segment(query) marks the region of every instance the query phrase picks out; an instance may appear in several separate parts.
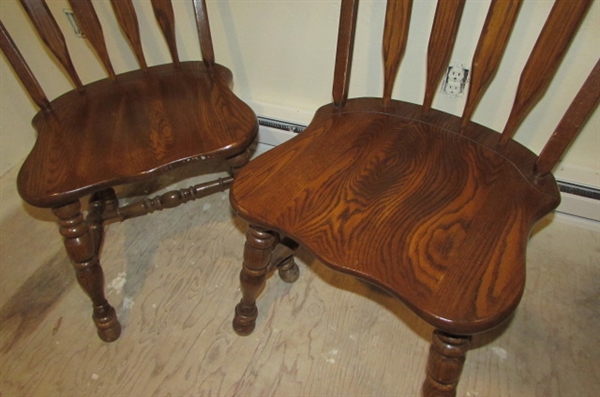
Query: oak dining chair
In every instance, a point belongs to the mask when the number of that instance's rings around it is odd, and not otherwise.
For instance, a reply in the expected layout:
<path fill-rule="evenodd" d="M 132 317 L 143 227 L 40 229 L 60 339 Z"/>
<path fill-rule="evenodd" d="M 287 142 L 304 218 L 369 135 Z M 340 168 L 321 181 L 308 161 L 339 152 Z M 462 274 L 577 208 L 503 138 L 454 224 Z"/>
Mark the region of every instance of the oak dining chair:
<path fill-rule="evenodd" d="M 394 296 L 435 328 L 422 392 L 426 396 L 454 396 L 472 335 L 492 329 L 507 320 L 514 313 L 524 291 L 526 246 L 534 223 L 558 206 L 561 196 L 551 171 L 598 103 L 600 95 L 600 67 L 598 63 L 566 112 L 539 156 L 512 138 L 516 130 L 547 88 L 592 1 L 556 0 L 521 75 L 513 106 L 502 133 L 470 120 L 497 70 L 519 12 L 521 0 L 492 0 L 473 58 L 466 105 L 460 117 L 431 108 L 433 99 L 448 65 L 466 1 L 438 1 L 426 55 L 427 74 L 422 105 L 392 99 L 393 86 L 405 49 L 410 25 L 412 2 L 407 0 L 387 1 L 383 38 L 383 96 L 376 98 L 348 98 L 358 0 L 342 0 L 333 85 L 333 102 L 318 109 L 306 131 L 253 160 L 237 176 L 229 194 L 235 212 L 250 224 L 246 237 L 241 275 L 242 301 L 235 307 L 234 331 L 244 336 L 254 331 L 257 315 L 256 300 L 270 271 L 277 268 L 284 281 L 292 282 L 299 276 L 293 255 L 298 246 L 304 247 L 328 267 L 372 283 Z"/>
<path fill-rule="evenodd" d="M 32 122 L 38 138 L 20 170 L 17 182 L 19 195 L 30 205 L 51 209 L 58 219 L 59 229 L 80 285 L 91 299 L 93 306 L 93 320 L 100 338 L 108 342 L 116 340 L 122 331 L 114 309 L 105 299 L 103 273 L 99 260 L 99 252 L 104 236 L 103 224 L 108 221 L 122 220 L 173 207 L 229 187 L 236 171 L 249 160 L 249 147 L 255 139 L 258 128 L 256 117 L 252 110 L 231 92 L 232 72 L 215 61 L 205 0 L 192 0 L 200 43 L 201 61 L 180 61 L 176 42 L 175 19 L 171 0 L 151 0 L 151 6 L 171 56 L 164 64 L 148 65 L 144 54 L 136 8 L 131 0 L 111 0 L 114 16 L 139 65 L 139 69 L 118 73 L 113 68 L 97 12 L 91 0 L 68 0 L 82 31 L 109 77 L 85 84 L 80 80 L 67 49 L 65 38 L 45 0 L 19 0 L 41 40 L 72 82 L 75 88 L 52 100 L 48 99 L 4 25 L 0 23 L 0 42 L 2 50 L 33 101 L 40 109 Z M 202 163 L 209 158 L 224 162 L 232 175 L 124 205 L 120 203 L 114 188 L 155 181 L 168 171 L 190 164 Z M 90 201 L 84 218 L 81 201 L 89 196 Z"/>

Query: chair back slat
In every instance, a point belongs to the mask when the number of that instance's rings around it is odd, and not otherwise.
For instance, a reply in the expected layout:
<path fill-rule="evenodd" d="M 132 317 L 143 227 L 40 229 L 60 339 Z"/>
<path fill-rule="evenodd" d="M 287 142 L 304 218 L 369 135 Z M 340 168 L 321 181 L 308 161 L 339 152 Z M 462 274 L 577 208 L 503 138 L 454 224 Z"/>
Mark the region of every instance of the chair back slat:
<path fill-rule="evenodd" d="M 0 20 L 0 47 L 17 75 L 27 90 L 34 103 L 42 109 L 46 110 L 50 108 L 50 104 L 39 83 L 31 71 L 11 37 Z"/>
<path fill-rule="evenodd" d="M 135 10 L 131 0 L 110 0 L 117 20 L 129 42 L 140 66 L 143 70 L 147 70 L 147 66 L 142 47 L 138 22 Z"/>
<path fill-rule="evenodd" d="M 465 0 L 448 0 L 446 1 L 438 1 L 428 48 L 427 63 L 427 74 L 426 87 L 423 105 L 424 110 L 428 111 L 431 107 L 434 96 L 438 86 L 449 64 L 464 7 Z"/>
<path fill-rule="evenodd" d="M 112 80 L 116 79 L 114 70 L 110 60 L 106 46 L 102 28 L 93 6 L 90 0 L 69 0 L 69 3 L 85 36 L 100 59 L 109 75 Z"/>
<path fill-rule="evenodd" d="M 522 0 L 492 0 L 475 53 L 472 64 L 470 86 L 468 95 L 462 117 L 462 125 L 466 125 L 470 119 L 474 111 L 492 80 L 497 70 L 508 41 L 511 32 L 514 26 Z"/>
<path fill-rule="evenodd" d="M 334 74 L 333 93 L 334 104 L 338 107 L 344 106 L 348 98 L 349 84 L 352 62 L 353 48 L 358 8 L 358 0 L 343 0 L 341 6 L 336 57 Z"/>
<path fill-rule="evenodd" d="M 520 79 L 514 104 L 502 135 L 501 142 L 506 143 L 512 138 L 519 125 L 545 92 L 567 50 L 569 45 L 593 0 L 556 0 L 522 73 Z"/>
<path fill-rule="evenodd" d="M 539 156 L 536 162 L 535 172 L 538 177 L 542 177 L 551 172 L 572 141 L 574 140 L 586 121 L 600 102 L 600 61 L 598 61 L 589 76 L 566 112 L 549 140 L 546 144 Z"/>
<path fill-rule="evenodd" d="M 205 0 L 193 0 L 194 9 L 196 18 L 196 23 L 200 42 L 201 52 L 204 64 L 208 67 L 210 67 L 215 64 L 215 59 L 210 28 L 207 10 Z"/>
<path fill-rule="evenodd" d="M 69 54 L 64 37 L 44 0 L 20 0 L 26 12 L 42 40 L 61 64 L 78 90 L 83 91 L 83 85 L 79 77 L 76 72 Z"/>
<path fill-rule="evenodd" d="M 391 99 L 394 84 L 401 61 L 405 52 L 408 35 L 412 5 L 412 0 L 404 0 L 400 1 L 387 1 L 383 40 L 384 79 L 383 102 L 387 105 Z"/>
<path fill-rule="evenodd" d="M 153 0 L 151 1 L 154 13 L 166 41 L 174 64 L 179 65 L 179 58 L 177 48 L 175 32 L 175 20 L 171 0 Z"/>

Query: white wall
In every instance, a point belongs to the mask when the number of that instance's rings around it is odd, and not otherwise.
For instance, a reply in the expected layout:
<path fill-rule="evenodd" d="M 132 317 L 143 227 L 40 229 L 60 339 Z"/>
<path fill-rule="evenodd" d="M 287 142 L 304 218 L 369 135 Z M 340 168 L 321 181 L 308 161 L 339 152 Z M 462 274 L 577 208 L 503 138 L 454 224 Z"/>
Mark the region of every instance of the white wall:
<path fill-rule="evenodd" d="M 252 105 L 258 114 L 306 124 L 318 107 L 331 101 L 332 75 L 340 0 L 207 0 L 217 61 L 231 68 L 235 77 L 235 90 L 240 97 Z M 600 55 L 600 6 L 596 0 L 547 94 L 518 131 L 515 138 L 537 152 Z M 505 58 L 495 80 L 474 117 L 476 121 L 496 129 L 502 128 L 508 114 L 519 73 L 553 2 L 542 0 L 525 0 L 521 13 Z M 0 117 L 0 175 L 21 162 L 33 144 L 35 134 L 29 124 L 35 110 L 3 59 L 0 63 L 1 82 Z M 361 4 L 350 96 L 381 95 L 382 75 L 380 41 L 385 4 L 384 0 L 363 0 Z M 423 95 L 426 42 L 435 7 L 434 1 L 416 1 L 413 10 L 413 23 L 407 51 L 395 89 L 395 98 L 419 103 Z M 0 0 L 0 16 L 27 58 L 50 98 L 69 89 L 69 84 L 61 71 L 45 62 L 46 53 L 40 52 L 30 26 L 22 21 L 23 14 L 17 0 Z M 558 177 L 600 188 L 600 112 L 596 112 L 557 170 Z M 469 64 L 489 1 L 468 1 L 452 62 Z M 108 35 L 108 44 L 117 72 L 135 68 L 135 61 L 115 27 L 108 0 L 95 0 L 99 16 Z M 196 59 L 200 57 L 190 1 L 174 0 L 182 59 Z M 85 41 L 69 33 L 67 38 L 74 60 L 84 82 L 103 78 L 103 72 Z M 160 38 L 150 10 L 149 1 L 135 0 L 135 6 L 141 13 L 141 27 L 155 38 Z M 167 56 L 166 45 L 154 45 L 152 37 L 144 41 L 149 64 L 163 63 Z M 465 99 L 438 95 L 433 106 L 459 115 Z M 62 10 L 69 7 L 66 0 L 48 0 L 51 9 L 56 12 L 58 23 L 70 30 Z"/>

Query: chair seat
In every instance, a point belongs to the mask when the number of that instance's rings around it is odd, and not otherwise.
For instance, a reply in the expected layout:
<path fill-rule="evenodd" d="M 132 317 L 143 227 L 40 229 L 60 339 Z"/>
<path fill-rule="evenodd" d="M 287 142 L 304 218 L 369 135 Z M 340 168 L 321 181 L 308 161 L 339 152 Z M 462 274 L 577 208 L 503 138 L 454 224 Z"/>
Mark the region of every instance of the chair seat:
<path fill-rule="evenodd" d="M 84 92 L 71 91 L 51 102 L 52 112 L 39 111 L 32 123 L 38 134 L 37 142 L 21 169 L 18 179 L 19 192 L 24 200 L 35 206 L 48 207 L 58 206 L 102 188 L 144 180 L 182 164 L 207 158 L 234 156 L 245 150 L 255 137 L 258 129 L 256 118 L 252 110 L 230 91 L 232 76 L 229 70 L 219 64 L 208 70 L 202 62 L 185 62 L 176 67 L 171 64 L 152 67 L 146 71 L 138 70 L 118 75 L 116 83 L 106 79 L 87 85 Z"/>
<path fill-rule="evenodd" d="M 518 167 L 535 161 L 535 155 L 522 146 L 511 160 L 492 148 L 498 133 L 473 124 L 459 135 L 459 121 L 456 117 L 433 111 L 434 116 L 421 116 L 419 106 L 397 102 L 384 109 L 380 101 L 364 98 L 351 100 L 339 111 L 332 104 L 319 109 L 309 128 L 296 137 L 252 161 L 237 176 L 231 191 L 231 200 L 235 210 L 247 221 L 290 237 L 311 251 L 326 265 L 375 283 L 401 300 L 432 325 L 449 333 L 470 334 L 488 329 L 506 319 L 518 304 L 524 288 L 526 245 L 533 223 L 559 203 L 560 197 L 552 176 L 538 182 Z"/>

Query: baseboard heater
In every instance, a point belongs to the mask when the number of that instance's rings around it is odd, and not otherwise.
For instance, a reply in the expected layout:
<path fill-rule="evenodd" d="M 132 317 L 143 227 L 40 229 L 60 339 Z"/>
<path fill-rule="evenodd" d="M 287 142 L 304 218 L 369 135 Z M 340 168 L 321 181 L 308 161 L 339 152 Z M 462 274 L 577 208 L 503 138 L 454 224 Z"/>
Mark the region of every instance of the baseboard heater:
<path fill-rule="evenodd" d="M 259 125 L 283 131 L 295 133 L 299 133 L 305 130 L 306 126 L 304 125 L 292 123 L 285 121 L 269 118 L 262 116 L 257 116 Z"/>
<path fill-rule="evenodd" d="M 558 180 L 557 183 L 561 192 L 570 194 L 595 200 L 600 200 L 600 189 L 595 188 L 576 184 L 568 182 Z"/>
<path fill-rule="evenodd" d="M 585 186 L 560 180 L 556 180 L 561 192 L 588 199 L 596 200 L 600 201 L 600 189 L 593 187 Z M 305 130 L 306 126 L 301 124 L 292 123 L 285 121 L 262 116 L 258 116 L 259 125 L 273 129 L 284 131 L 290 133 L 299 133 Z"/>

